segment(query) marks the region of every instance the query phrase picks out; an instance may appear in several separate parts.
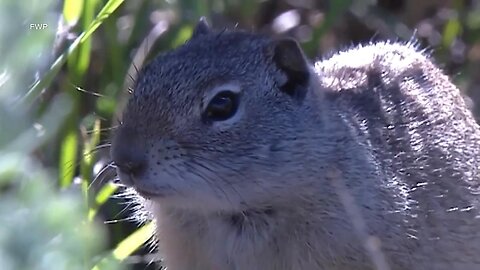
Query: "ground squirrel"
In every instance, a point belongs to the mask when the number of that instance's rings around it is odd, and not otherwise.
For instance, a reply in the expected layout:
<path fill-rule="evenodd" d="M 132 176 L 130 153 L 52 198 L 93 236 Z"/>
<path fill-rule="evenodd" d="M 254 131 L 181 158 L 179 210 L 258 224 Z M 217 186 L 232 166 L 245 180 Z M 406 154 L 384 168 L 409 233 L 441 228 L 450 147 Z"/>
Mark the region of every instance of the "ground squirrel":
<path fill-rule="evenodd" d="M 380 42 L 352 48 L 315 63 L 309 62 L 296 42 L 290 39 L 275 39 L 238 30 L 215 32 L 201 19 L 187 44 L 159 56 L 140 71 L 134 90 L 112 142 L 112 157 L 121 180 L 145 199 L 145 205 L 155 218 L 160 251 L 168 270 L 319 270 L 374 269 L 378 270 L 445 269 L 480 270 L 479 168 L 480 130 L 466 106 L 459 91 L 428 57 L 412 43 Z"/>

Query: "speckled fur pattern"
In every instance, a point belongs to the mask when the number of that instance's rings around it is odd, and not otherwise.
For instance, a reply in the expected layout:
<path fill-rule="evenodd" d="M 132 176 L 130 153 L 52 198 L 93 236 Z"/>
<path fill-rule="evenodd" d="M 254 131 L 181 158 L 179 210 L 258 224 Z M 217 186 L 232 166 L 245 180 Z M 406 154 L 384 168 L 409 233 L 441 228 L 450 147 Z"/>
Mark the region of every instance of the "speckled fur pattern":
<path fill-rule="evenodd" d="M 124 112 L 122 124 L 117 133 L 129 133 L 114 139 L 112 147 L 145 157 L 146 166 L 142 173 L 130 178 L 119 173 L 121 179 L 144 195 L 148 208 L 155 218 L 160 251 L 168 270 L 370 270 L 379 269 L 367 250 L 339 196 L 339 191 L 328 176 L 331 170 L 338 170 L 340 179 L 366 225 L 366 232 L 380 243 L 378 251 L 392 270 L 418 269 L 471 270 L 480 269 L 479 172 L 480 131 L 457 89 L 423 52 L 410 43 L 379 42 L 351 48 L 310 65 L 310 81 L 305 98 L 300 103 L 277 89 L 286 78 L 270 58 L 268 48 L 272 40 L 263 36 L 241 32 L 209 32 L 205 30 L 181 47 L 160 56 L 141 71 L 135 90 Z M 208 126 L 199 118 L 212 88 L 237 86 L 242 93 L 238 119 L 228 125 Z"/>

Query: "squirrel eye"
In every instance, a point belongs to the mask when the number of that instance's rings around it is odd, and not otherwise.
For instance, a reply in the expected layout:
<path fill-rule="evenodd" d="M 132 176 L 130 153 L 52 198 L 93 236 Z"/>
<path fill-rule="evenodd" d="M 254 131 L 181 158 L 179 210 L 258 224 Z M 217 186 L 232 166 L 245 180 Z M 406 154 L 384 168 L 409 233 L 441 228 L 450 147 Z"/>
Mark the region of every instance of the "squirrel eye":
<path fill-rule="evenodd" d="M 238 106 L 238 99 L 237 94 L 230 91 L 223 91 L 214 96 L 208 105 L 205 112 L 205 117 L 210 121 L 223 121 L 228 119 L 234 115 L 237 110 Z"/>

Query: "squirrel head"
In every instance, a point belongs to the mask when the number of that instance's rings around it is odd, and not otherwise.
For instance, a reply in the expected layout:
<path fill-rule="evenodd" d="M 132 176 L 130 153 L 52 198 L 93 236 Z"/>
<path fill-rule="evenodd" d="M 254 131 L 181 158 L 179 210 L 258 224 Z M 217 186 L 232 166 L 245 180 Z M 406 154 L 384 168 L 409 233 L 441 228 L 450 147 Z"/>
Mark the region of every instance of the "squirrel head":
<path fill-rule="evenodd" d="M 114 138 L 112 148 L 112 156 L 119 169 L 120 178 L 137 189 L 143 196 L 179 207 L 200 207 L 218 210 L 241 209 L 264 198 L 270 202 L 269 196 L 276 196 L 275 192 L 289 192 L 288 188 L 282 189 L 281 181 L 298 171 L 285 166 L 286 161 L 290 163 L 301 141 L 297 139 L 308 124 L 304 116 L 306 98 L 311 91 L 309 86 L 314 78 L 312 68 L 296 41 L 289 39 L 274 40 L 265 36 L 239 31 L 213 31 L 203 18 L 194 29 L 192 37 L 183 45 L 159 56 L 141 70 L 132 95 L 123 115 L 123 121 Z"/>

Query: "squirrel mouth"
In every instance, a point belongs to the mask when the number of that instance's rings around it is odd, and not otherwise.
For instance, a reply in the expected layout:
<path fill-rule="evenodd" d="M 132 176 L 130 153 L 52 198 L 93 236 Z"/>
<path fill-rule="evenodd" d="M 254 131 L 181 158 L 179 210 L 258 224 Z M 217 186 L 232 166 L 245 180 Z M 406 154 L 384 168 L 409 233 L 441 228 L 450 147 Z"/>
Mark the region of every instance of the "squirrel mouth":
<path fill-rule="evenodd" d="M 140 188 L 134 185 L 133 187 L 138 194 L 146 199 L 150 200 L 151 199 L 155 198 L 164 197 L 167 195 L 165 194 L 157 191 L 153 192 L 151 190 L 147 190 L 142 188 Z"/>
<path fill-rule="evenodd" d="M 132 186 L 137 193 L 144 198 L 149 200 L 154 199 L 158 199 L 167 197 L 172 194 L 172 188 L 168 186 L 165 186 L 151 185 L 146 182 L 142 180 L 137 178 L 131 177 L 132 183 L 131 187 Z"/>
<path fill-rule="evenodd" d="M 156 187 L 154 188 L 146 186 L 142 184 L 144 181 L 130 174 L 127 174 L 120 171 L 118 171 L 117 174 L 120 181 L 123 185 L 130 187 L 132 187 L 138 194 L 146 199 L 149 199 L 163 197 L 167 196 L 166 191 L 167 188 L 162 188 Z"/>
<path fill-rule="evenodd" d="M 117 169 L 117 173 L 118 179 L 120 183 L 125 185 L 128 186 L 134 186 L 133 176 L 132 178 L 132 176 Z"/>

